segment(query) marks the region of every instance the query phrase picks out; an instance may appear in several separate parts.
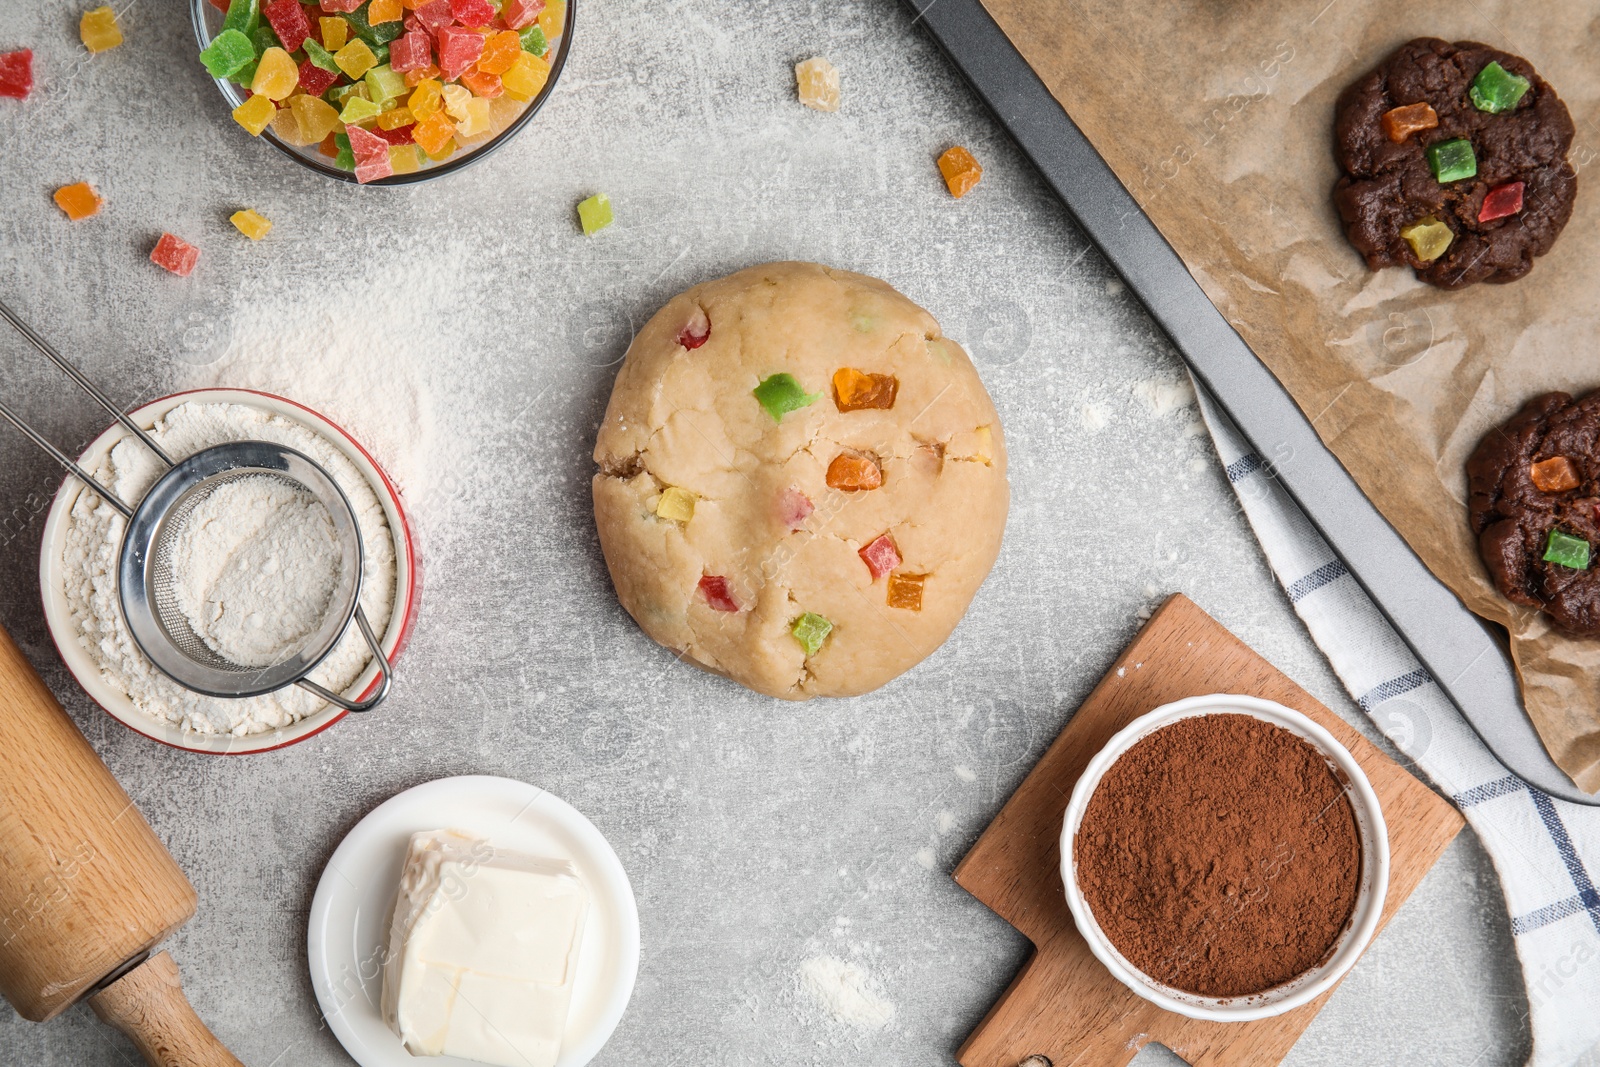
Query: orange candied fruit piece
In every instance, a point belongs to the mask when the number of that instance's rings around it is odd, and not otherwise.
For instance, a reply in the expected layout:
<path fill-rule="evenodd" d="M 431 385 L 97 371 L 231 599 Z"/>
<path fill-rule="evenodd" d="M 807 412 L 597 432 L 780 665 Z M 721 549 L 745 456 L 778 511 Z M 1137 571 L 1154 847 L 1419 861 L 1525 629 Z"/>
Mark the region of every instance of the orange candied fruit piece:
<path fill-rule="evenodd" d="M 371 26 L 389 22 L 398 21 L 402 18 L 403 10 L 400 0 L 371 0 L 366 19 Z"/>
<path fill-rule="evenodd" d="M 883 484 L 883 474 L 878 461 L 872 456 L 850 450 L 846 450 L 837 455 L 830 464 L 826 473 L 826 483 L 830 488 L 849 492 L 875 490 Z"/>
<path fill-rule="evenodd" d="M 894 406 L 898 385 L 897 378 L 891 375 L 868 373 L 846 367 L 835 371 L 832 380 L 836 407 L 841 412 L 871 409 L 890 409 Z"/>
<path fill-rule="evenodd" d="M 1393 143 L 1402 143 L 1414 133 L 1438 127 L 1438 115 L 1426 101 L 1394 108 L 1384 113 L 1381 119 L 1382 128 L 1387 138 Z"/>
<path fill-rule="evenodd" d="M 938 166 L 950 193 L 957 198 L 962 197 L 978 184 L 982 174 L 982 167 L 965 147 L 957 145 L 950 148 L 938 158 Z"/>
<path fill-rule="evenodd" d="M 928 575 L 907 573 L 896 571 L 890 574 L 887 587 L 887 605 L 892 608 L 915 611 L 921 611 L 924 582 Z"/>
<path fill-rule="evenodd" d="M 1581 480 L 1572 461 L 1567 456 L 1557 456 L 1542 461 L 1531 463 L 1530 476 L 1535 488 L 1544 493 L 1553 493 L 1571 490 L 1579 487 Z"/>
<path fill-rule="evenodd" d="M 481 70 L 470 70 L 459 75 L 459 82 L 470 90 L 477 97 L 483 99 L 491 99 L 501 96 L 504 92 L 504 87 L 498 74 L 488 73 Z"/>
<path fill-rule="evenodd" d="M 413 129 L 413 140 L 431 157 L 439 158 L 455 135 L 455 125 L 440 112 L 434 112 L 417 123 Z"/>
<path fill-rule="evenodd" d="M 441 70 L 434 64 L 430 63 L 427 67 L 405 72 L 404 77 L 407 87 L 415 88 L 424 80 L 440 78 Z"/>
<path fill-rule="evenodd" d="M 506 30 L 487 37 L 480 57 L 476 65 L 478 71 L 498 76 L 504 74 L 523 52 L 521 38 L 516 31 Z"/>
<path fill-rule="evenodd" d="M 80 182 L 57 189 L 53 195 L 55 202 L 70 220 L 76 221 L 95 215 L 104 203 L 103 198 L 97 195 L 87 182 Z"/>

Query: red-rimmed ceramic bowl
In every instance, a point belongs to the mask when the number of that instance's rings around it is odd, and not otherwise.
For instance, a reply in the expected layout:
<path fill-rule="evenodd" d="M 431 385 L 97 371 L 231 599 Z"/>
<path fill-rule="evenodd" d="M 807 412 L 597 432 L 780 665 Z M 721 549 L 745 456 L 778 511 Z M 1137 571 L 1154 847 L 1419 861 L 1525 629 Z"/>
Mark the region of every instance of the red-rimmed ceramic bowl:
<path fill-rule="evenodd" d="M 69 475 L 56 494 L 45 525 L 40 564 L 41 593 L 48 627 L 61 657 L 84 690 L 113 717 L 139 734 L 176 748 L 207 754 L 240 754 L 268 751 L 294 744 L 323 731 L 349 713 L 331 705 L 288 726 L 243 736 L 190 732 L 141 712 L 127 696 L 105 681 L 97 664 L 79 644 L 76 627 L 64 591 L 63 555 L 72 506 L 85 487 Z M 151 402 L 129 413 L 138 426 L 150 428 L 167 413 L 185 403 L 232 403 L 252 406 L 295 421 L 321 436 L 346 456 L 367 479 L 383 506 L 395 542 L 396 590 L 394 607 L 380 643 L 391 665 L 403 650 L 414 625 L 420 587 L 419 562 L 412 533 L 397 490 L 373 458 L 349 433 L 313 410 L 285 398 L 251 390 L 209 389 L 183 392 Z M 79 465 L 94 471 L 116 443 L 129 434 L 115 422 L 78 457 Z M 378 676 L 377 664 L 371 664 L 343 694 L 359 700 L 374 690 Z"/>

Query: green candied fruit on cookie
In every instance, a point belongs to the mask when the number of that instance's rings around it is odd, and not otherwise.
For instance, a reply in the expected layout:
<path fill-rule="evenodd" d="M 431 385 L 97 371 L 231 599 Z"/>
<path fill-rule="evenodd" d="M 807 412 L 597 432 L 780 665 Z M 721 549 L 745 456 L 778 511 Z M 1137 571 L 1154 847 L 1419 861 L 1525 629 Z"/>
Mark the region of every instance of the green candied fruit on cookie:
<path fill-rule="evenodd" d="M 1587 570 L 1590 561 L 1591 547 L 1587 540 L 1553 529 L 1549 532 L 1546 550 L 1542 560 L 1568 568 L 1578 570 Z"/>
<path fill-rule="evenodd" d="M 229 29 L 219 34 L 200 54 L 199 58 L 209 73 L 215 78 L 230 78 L 238 74 L 247 66 L 253 64 L 256 58 L 256 52 L 248 37 L 240 31 Z"/>
<path fill-rule="evenodd" d="M 1476 158 L 1471 142 L 1465 138 L 1454 138 L 1427 146 L 1426 158 L 1437 180 L 1442 184 L 1449 183 L 1473 177 L 1477 174 Z"/>
<path fill-rule="evenodd" d="M 803 649 L 807 656 L 815 655 L 833 628 L 833 623 L 823 616 L 810 612 L 806 612 L 797 618 L 792 626 L 791 633 Z"/>
<path fill-rule="evenodd" d="M 371 47 L 386 45 L 400 36 L 404 29 L 403 20 L 395 20 L 374 25 L 369 22 L 368 17 L 369 0 L 355 10 L 344 15 L 353 33 Z"/>
<path fill-rule="evenodd" d="M 549 43 L 543 31 L 536 23 L 519 31 L 522 49 L 536 56 L 542 56 L 548 51 Z"/>
<path fill-rule="evenodd" d="M 1502 113 L 1514 109 L 1531 86 L 1530 79 L 1508 72 L 1496 61 L 1490 61 L 1479 73 L 1472 82 L 1468 93 L 1476 109 L 1489 113 Z"/>
<path fill-rule="evenodd" d="M 751 392 L 775 422 L 780 422 L 784 415 L 810 405 L 821 397 L 822 393 L 808 394 L 797 380 L 790 374 L 785 372 L 772 375 L 764 380 Z"/>
<path fill-rule="evenodd" d="M 332 73 L 342 73 L 331 53 L 316 41 L 308 37 L 302 45 L 309 61 L 317 68 Z"/>
<path fill-rule="evenodd" d="M 259 0 L 231 0 L 226 10 L 223 23 L 223 31 L 236 30 L 247 36 L 252 35 L 260 24 L 260 13 Z"/>

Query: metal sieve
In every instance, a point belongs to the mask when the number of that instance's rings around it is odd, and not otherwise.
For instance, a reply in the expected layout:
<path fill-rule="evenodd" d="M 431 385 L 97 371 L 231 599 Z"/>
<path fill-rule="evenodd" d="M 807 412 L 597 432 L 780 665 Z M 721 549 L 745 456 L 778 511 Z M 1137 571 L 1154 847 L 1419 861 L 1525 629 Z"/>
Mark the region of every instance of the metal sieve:
<path fill-rule="evenodd" d="M 133 640 L 156 667 L 182 687 L 207 696 L 233 698 L 260 696 L 294 684 L 347 711 L 370 711 L 387 696 L 391 679 L 390 666 L 360 604 L 364 553 L 355 513 L 343 491 L 316 461 L 289 447 L 261 441 L 232 442 L 208 448 L 177 462 L 75 368 L 0 301 L 0 315 L 169 467 L 138 503 L 131 506 L 104 487 L 0 400 L 0 413 L 50 457 L 128 519 L 118 554 L 117 571 L 121 606 Z M 271 478 L 313 495 L 332 520 L 340 554 L 339 577 L 316 630 L 270 665 L 245 665 L 220 655 L 200 637 L 180 608 L 175 589 L 174 546 L 192 511 L 219 489 L 246 478 Z M 353 620 L 369 647 L 381 673 L 376 691 L 365 700 L 352 701 L 330 691 L 308 677 L 338 645 Z"/>

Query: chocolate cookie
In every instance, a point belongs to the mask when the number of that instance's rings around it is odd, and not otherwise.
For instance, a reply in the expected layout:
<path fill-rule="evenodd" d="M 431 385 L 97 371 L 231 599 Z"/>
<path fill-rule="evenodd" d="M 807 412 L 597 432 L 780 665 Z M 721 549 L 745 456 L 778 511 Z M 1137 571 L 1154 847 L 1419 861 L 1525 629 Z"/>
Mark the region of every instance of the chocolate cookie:
<path fill-rule="evenodd" d="M 1504 283 L 1524 276 L 1535 258 L 1548 252 L 1571 216 L 1577 178 L 1566 157 L 1575 129 L 1565 104 L 1527 61 L 1481 44 L 1420 38 L 1407 43 L 1343 92 L 1336 106 L 1336 156 L 1344 174 L 1335 186 L 1334 201 L 1348 237 L 1372 270 L 1409 264 L 1422 281 L 1453 290 L 1482 281 Z"/>
<path fill-rule="evenodd" d="M 1540 608 L 1563 629 L 1581 635 L 1600 634 L 1600 571 L 1592 566 L 1591 547 L 1600 541 L 1600 390 L 1575 400 L 1567 393 L 1553 392 L 1533 399 L 1509 422 L 1486 435 L 1467 463 L 1470 523 L 1479 540 L 1480 553 L 1499 590 L 1513 602 Z"/>

